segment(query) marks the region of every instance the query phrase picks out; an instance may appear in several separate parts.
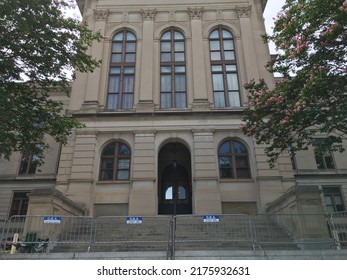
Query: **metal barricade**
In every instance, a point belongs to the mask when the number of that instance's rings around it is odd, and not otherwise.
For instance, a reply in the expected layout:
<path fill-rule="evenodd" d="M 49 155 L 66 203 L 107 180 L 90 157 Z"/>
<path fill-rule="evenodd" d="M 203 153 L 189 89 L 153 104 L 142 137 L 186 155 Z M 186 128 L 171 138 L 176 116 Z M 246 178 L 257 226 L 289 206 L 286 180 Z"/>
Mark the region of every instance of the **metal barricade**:
<path fill-rule="evenodd" d="M 5 216 L 0 216 L 0 253 L 3 252 L 10 250 L 11 245 L 13 236 L 6 236 L 5 231 L 6 225 L 8 221 L 7 217 Z"/>
<path fill-rule="evenodd" d="M 332 214 L 330 220 L 324 215 L 286 214 L 235 215 L 193 215 L 138 217 L 127 217 L 111 216 L 94 218 L 83 216 L 14 216 L 9 219 L 0 218 L 0 231 L 3 251 L 11 246 L 13 237 L 18 235 L 18 241 L 14 243 L 19 252 L 76 252 L 149 251 L 167 251 L 167 259 L 175 259 L 175 251 L 192 250 L 253 250 L 257 249 L 270 250 L 295 250 L 335 248 L 336 242 L 339 248 L 347 248 L 347 211 Z"/>
<path fill-rule="evenodd" d="M 260 248 L 269 250 L 278 249 L 286 250 L 311 249 L 326 249 L 334 247 L 334 239 L 330 237 L 329 226 L 329 222 L 326 215 L 316 214 L 266 214 L 262 215 L 255 215 L 252 220 L 254 231 L 255 239 Z"/>
<path fill-rule="evenodd" d="M 253 240 L 252 236 L 250 216 L 240 214 L 242 215 L 182 215 L 175 217 L 175 246 L 176 250 L 251 250 L 253 246 Z"/>
<path fill-rule="evenodd" d="M 20 252 L 45 252 L 54 250 L 54 252 L 61 252 L 68 251 L 67 246 L 81 247 L 74 250 L 75 251 L 87 251 L 90 244 L 93 231 L 93 220 L 91 217 L 79 216 L 12 216 L 8 221 L 4 231 L 6 237 L 18 235 L 18 241 L 13 243 Z"/>
<path fill-rule="evenodd" d="M 139 217 L 102 216 L 95 219 L 95 234 L 92 249 L 94 251 L 105 251 L 109 252 L 114 251 L 168 251 L 170 226 L 171 216 Z"/>
<path fill-rule="evenodd" d="M 337 249 L 347 249 L 347 211 L 343 211 L 345 212 L 336 212 L 331 214 L 330 219 L 332 227 L 332 234 L 335 239 L 337 243 Z"/>

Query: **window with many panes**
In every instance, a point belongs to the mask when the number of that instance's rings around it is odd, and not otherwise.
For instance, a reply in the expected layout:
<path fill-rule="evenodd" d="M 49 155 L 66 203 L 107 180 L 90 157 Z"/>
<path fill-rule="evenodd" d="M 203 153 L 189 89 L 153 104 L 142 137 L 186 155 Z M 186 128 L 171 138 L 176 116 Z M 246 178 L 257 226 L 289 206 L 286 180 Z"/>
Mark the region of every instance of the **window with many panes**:
<path fill-rule="evenodd" d="M 186 74 L 185 49 L 185 39 L 182 33 L 175 29 L 168 30 L 162 35 L 160 45 L 161 52 L 160 63 L 160 91 L 161 107 L 162 109 L 175 108 L 186 108 L 187 106 Z"/>
<path fill-rule="evenodd" d="M 27 151 L 24 151 L 22 154 L 19 170 L 18 174 L 21 175 L 28 175 L 35 174 L 40 161 L 36 151 L 34 150 L 39 149 L 40 149 L 42 145 L 40 144 L 37 144 L 33 145 L 31 150 Z"/>
<path fill-rule="evenodd" d="M 323 191 L 325 203 L 327 211 L 328 214 L 332 214 L 334 212 L 338 212 L 345 211 L 345 207 L 343 202 L 343 198 L 341 194 L 341 190 L 340 187 L 328 186 L 330 187 L 323 187 Z"/>
<path fill-rule="evenodd" d="M 99 180 L 107 181 L 118 180 L 129 180 L 130 176 L 130 167 L 131 153 L 130 149 L 127 145 L 122 142 L 117 141 L 109 144 L 104 148 L 101 155 L 101 159 Z"/>
<path fill-rule="evenodd" d="M 219 170 L 220 174 L 220 178 L 230 178 L 235 179 L 250 178 L 251 176 L 249 164 L 249 160 L 248 151 L 246 147 L 241 142 L 231 139 L 226 141 L 221 144 L 218 150 Z"/>
<path fill-rule="evenodd" d="M 29 192 L 25 192 L 21 191 L 22 192 L 14 192 L 13 195 L 10 211 L 9 216 L 10 217 L 14 215 L 26 215 L 27 213 L 28 208 L 29 198 L 28 196 Z"/>
<path fill-rule="evenodd" d="M 209 36 L 210 54 L 211 67 L 214 99 L 215 108 L 234 107 L 240 107 L 240 94 L 238 78 L 238 71 L 235 54 L 235 49 L 233 36 L 231 32 L 223 28 L 219 28 L 212 31 Z"/>
<path fill-rule="evenodd" d="M 115 34 L 112 41 L 112 46 L 110 67 L 109 74 L 108 93 L 107 108 L 112 110 L 123 109 L 132 109 L 133 107 L 134 94 L 135 74 L 136 50 L 136 37 L 131 31 L 124 30 Z"/>

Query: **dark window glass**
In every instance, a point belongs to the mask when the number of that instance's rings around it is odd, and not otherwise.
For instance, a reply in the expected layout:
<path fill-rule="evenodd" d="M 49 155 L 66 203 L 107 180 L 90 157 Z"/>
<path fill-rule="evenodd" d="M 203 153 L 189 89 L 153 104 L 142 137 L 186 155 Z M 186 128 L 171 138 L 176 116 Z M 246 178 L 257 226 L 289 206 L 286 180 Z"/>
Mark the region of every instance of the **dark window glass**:
<path fill-rule="evenodd" d="M 111 59 L 109 75 L 108 92 L 107 109 L 114 110 L 123 109 L 125 110 L 133 108 L 134 94 L 135 71 L 136 55 L 136 38 L 134 34 L 126 30 L 118 33 L 113 37 Z"/>
<path fill-rule="evenodd" d="M 37 167 L 39 164 L 39 158 L 35 150 L 41 148 L 42 145 L 40 144 L 37 144 L 33 145 L 31 150 L 29 151 L 23 152 L 20 164 L 19 173 L 19 175 L 26 175 L 35 174 L 37 169 Z"/>
<path fill-rule="evenodd" d="M 323 139 L 315 139 L 315 141 L 313 143 L 315 155 L 316 164 L 318 169 L 324 170 L 329 169 L 335 169 L 335 166 L 332 154 L 330 151 L 324 152 L 320 152 L 318 148 L 322 140 Z"/>
<path fill-rule="evenodd" d="M 249 178 L 251 177 L 249 164 L 248 151 L 246 147 L 241 143 L 237 141 L 233 140 L 228 140 L 221 144 L 218 151 L 219 164 L 220 176 L 222 178 L 235 178 L 233 179 L 242 178 Z"/>
<path fill-rule="evenodd" d="M 10 211 L 9 216 L 10 217 L 14 215 L 26 215 L 27 213 L 28 208 L 29 198 L 28 196 L 29 192 L 14 192 L 13 195 Z"/>
<path fill-rule="evenodd" d="M 161 38 L 161 76 L 160 80 L 161 102 L 161 109 L 176 108 L 186 108 L 187 106 L 186 72 L 185 53 L 185 40 L 183 34 L 173 29 L 164 33 Z"/>
<path fill-rule="evenodd" d="M 212 76 L 213 87 L 214 103 L 216 108 L 231 107 L 241 107 L 239 86 L 233 37 L 230 31 L 219 28 L 211 33 L 209 39 Z"/>
<path fill-rule="evenodd" d="M 107 145 L 103 150 L 101 157 L 100 171 L 99 180 L 129 180 L 130 176 L 130 167 L 131 161 L 130 163 L 131 153 L 129 148 L 126 144 L 119 142 L 114 142 Z"/>
<path fill-rule="evenodd" d="M 335 212 L 340 212 L 345 211 L 345 208 L 341 191 L 340 187 L 323 187 L 323 191 L 327 213 L 331 214 Z"/>

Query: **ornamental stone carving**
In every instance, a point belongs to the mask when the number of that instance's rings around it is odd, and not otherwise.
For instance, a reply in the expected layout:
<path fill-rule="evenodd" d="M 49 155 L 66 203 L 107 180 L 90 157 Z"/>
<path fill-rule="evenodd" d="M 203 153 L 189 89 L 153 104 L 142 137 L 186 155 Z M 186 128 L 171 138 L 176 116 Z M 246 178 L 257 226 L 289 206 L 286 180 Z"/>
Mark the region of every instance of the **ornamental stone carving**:
<path fill-rule="evenodd" d="M 201 19 L 204 9 L 203 7 L 199 8 L 188 8 L 188 12 L 191 20 L 201 20 Z"/>
<path fill-rule="evenodd" d="M 142 15 L 143 21 L 153 21 L 157 11 L 157 9 L 148 9 L 144 10 L 142 9 L 140 10 Z"/>
<path fill-rule="evenodd" d="M 236 9 L 239 17 L 250 17 L 251 15 L 252 6 L 236 6 Z"/>
<path fill-rule="evenodd" d="M 94 18 L 97 21 L 106 21 L 108 17 L 109 13 L 109 10 L 93 10 Z"/>

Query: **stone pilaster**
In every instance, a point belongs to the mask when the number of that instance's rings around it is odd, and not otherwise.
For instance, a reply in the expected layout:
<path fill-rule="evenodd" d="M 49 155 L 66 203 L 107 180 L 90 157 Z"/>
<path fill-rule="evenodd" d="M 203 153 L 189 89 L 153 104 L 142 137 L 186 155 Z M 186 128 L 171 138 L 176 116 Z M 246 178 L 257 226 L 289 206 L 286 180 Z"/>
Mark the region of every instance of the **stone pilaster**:
<path fill-rule="evenodd" d="M 100 81 L 101 73 L 101 68 L 97 67 L 94 71 L 88 74 L 87 84 L 85 90 L 85 97 L 84 102 L 81 109 L 84 111 L 93 112 L 97 112 L 98 110 L 99 102 L 98 97 Z M 94 30 L 98 30 L 103 36 L 105 33 L 106 24 L 109 14 L 109 10 L 100 10 L 96 9 L 93 10 L 94 20 Z M 103 50 L 103 41 L 99 42 L 93 42 L 91 48 L 92 52 L 91 54 L 93 58 L 98 60 L 102 60 Z"/>
<path fill-rule="evenodd" d="M 246 64 L 245 67 L 247 75 L 247 81 L 252 79 L 259 80 L 259 75 L 257 62 L 257 58 L 254 39 L 253 36 L 254 36 L 252 27 L 251 22 L 252 6 L 237 6 L 236 8 L 239 18 L 241 30 L 242 41 L 244 49 L 244 59 Z"/>
<path fill-rule="evenodd" d="M 153 42 L 154 34 L 154 20 L 156 12 L 156 9 L 149 9 L 145 10 L 141 10 L 142 17 L 143 21 L 143 31 L 142 50 L 141 63 L 140 92 L 139 102 L 136 106 L 137 111 L 146 111 L 154 109 L 153 94 L 153 70 L 154 66 L 153 62 L 154 56 L 154 40 Z"/>
<path fill-rule="evenodd" d="M 188 8 L 188 12 L 190 17 L 191 22 L 192 38 L 192 48 L 194 51 L 192 52 L 193 68 L 193 91 L 194 95 L 193 106 L 193 110 L 208 110 L 210 106 L 207 95 L 206 79 L 205 62 L 204 52 L 202 46 L 203 46 L 202 27 L 202 16 L 204 9 L 202 8 Z"/>
<path fill-rule="evenodd" d="M 157 196 L 155 174 L 155 145 L 154 147 L 155 139 L 155 131 L 134 131 L 135 141 L 133 156 L 132 186 L 129 199 L 129 215 L 140 216 L 157 215 Z"/>
<path fill-rule="evenodd" d="M 97 137 L 96 132 L 89 132 L 77 131 L 76 136 L 75 145 L 73 153 L 70 178 L 68 180 L 66 189 L 64 191 L 64 195 L 76 202 L 81 203 L 88 209 L 92 209 L 93 202 L 94 184 L 96 174 L 95 173 L 95 161 L 97 156 L 95 151 L 96 149 L 96 143 Z M 58 189 L 62 191 L 62 187 Z"/>
<path fill-rule="evenodd" d="M 218 185 L 217 167 L 215 158 L 214 135 L 214 130 L 193 130 L 194 146 L 194 154 L 195 170 L 193 186 L 193 207 L 194 205 L 193 214 L 218 214 L 222 212 L 221 205 L 221 197 Z"/>

